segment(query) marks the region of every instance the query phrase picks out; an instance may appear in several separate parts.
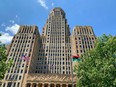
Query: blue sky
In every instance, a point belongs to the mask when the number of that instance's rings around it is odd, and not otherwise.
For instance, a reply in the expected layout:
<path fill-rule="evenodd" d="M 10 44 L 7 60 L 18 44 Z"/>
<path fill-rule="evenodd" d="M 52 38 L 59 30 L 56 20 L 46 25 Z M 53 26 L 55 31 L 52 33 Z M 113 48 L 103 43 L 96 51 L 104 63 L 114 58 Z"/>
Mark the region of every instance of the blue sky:
<path fill-rule="evenodd" d="M 105 34 L 109 35 L 108 34 L 116 35 L 116 0 L 0 0 L 0 33 L 2 33 L 2 37 L 1 35 L 0 40 L 1 41 L 4 43 L 9 43 L 11 40 L 14 34 L 16 34 L 17 31 L 19 27 L 19 25 L 37 25 L 39 28 L 40 34 L 42 31 L 42 29 L 46 21 L 51 10 L 52 9 L 55 7 L 60 7 L 65 11 L 67 20 L 70 27 L 71 33 L 73 28 L 73 27 L 77 25 L 86 26 L 84 25 L 91 26 L 92 26 L 96 35 L 96 36 L 100 36 L 105 33 Z"/>

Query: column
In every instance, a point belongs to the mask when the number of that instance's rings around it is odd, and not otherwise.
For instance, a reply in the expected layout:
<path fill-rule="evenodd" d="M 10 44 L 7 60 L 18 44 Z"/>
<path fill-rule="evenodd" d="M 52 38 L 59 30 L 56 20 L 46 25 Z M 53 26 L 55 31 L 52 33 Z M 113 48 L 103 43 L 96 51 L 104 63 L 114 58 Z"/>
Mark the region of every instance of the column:
<path fill-rule="evenodd" d="M 66 84 L 66 87 L 68 87 L 68 84 Z"/>
<path fill-rule="evenodd" d="M 72 84 L 72 87 L 74 87 L 74 84 Z"/>
<path fill-rule="evenodd" d="M 56 87 L 56 84 L 54 84 L 54 87 Z"/>
<path fill-rule="evenodd" d="M 75 83 L 73 87 L 76 87 L 76 85 Z"/>
<path fill-rule="evenodd" d="M 39 87 L 38 84 L 39 83 L 36 83 L 36 87 Z"/>
<path fill-rule="evenodd" d="M 42 87 L 44 87 L 44 83 L 43 82 Z"/>
<path fill-rule="evenodd" d="M 62 87 L 62 84 L 60 84 L 60 87 Z"/>
<path fill-rule="evenodd" d="M 50 84 L 48 84 L 48 87 L 50 87 Z"/>
<path fill-rule="evenodd" d="M 31 82 L 30 87 L 32 87 L 33 84 Z"/>

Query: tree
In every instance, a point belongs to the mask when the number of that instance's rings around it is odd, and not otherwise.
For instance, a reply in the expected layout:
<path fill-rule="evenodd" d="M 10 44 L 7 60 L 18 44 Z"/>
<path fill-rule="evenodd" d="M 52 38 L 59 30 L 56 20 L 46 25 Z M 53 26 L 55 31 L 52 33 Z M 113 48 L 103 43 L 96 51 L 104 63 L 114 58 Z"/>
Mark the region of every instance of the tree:
<path fill-rule="evenodd" d="M 77 87 L 116 87 L 116 36 L 112 36 L 110 35 L 106 36 L 104 33 L 104 35 L 98 38 L 95 45 L 95 48 L 91 50 L 86 52 L 83 56 L 82 54 L 81 62 L 80 60 L 78 67 L 74 67 L 76 68 L 77 78 L 78 78 L 77 83 Z"/>
<path fill-rule="evenodd" d="M 7 69 L 8 71 L 8 69 L 12 63 L 11 59 L 10 61 L 6 63 L 7 58 L 6 54 L 6 50 L 5 45 L 0 42 L 0 80 L 2 80 L 6 71 Z M 1 33 L 0 35 L 1 37 Z"/>

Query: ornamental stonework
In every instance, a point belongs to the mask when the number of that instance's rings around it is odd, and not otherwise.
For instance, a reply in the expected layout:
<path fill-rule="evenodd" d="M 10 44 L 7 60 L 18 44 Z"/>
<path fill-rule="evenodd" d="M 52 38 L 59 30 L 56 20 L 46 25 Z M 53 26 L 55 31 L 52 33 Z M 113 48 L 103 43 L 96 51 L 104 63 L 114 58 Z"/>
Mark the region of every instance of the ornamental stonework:
<path fill-rule="evenodd" d="M 42 81 L 46 82 L 44 81 L 49 82 L 49 81 L 52 82 L 56 82 L 54 81 L 61 82 L 72 82 L 72 75 L 68 75 L 54 74 L 28 74 L 27 79 L 27 81 L 41 81 L 42 83 Z M 76 82 L 76 77 L 74 74 L 73 78 L 73 82 Z"/>

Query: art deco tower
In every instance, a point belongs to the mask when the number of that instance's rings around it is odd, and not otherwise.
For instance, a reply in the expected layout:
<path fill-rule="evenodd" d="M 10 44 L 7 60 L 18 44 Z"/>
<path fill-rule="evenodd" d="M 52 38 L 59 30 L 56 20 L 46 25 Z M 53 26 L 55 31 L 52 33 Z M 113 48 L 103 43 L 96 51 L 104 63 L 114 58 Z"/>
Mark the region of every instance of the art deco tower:
<path fill-rule="evenodd" d="M 65 12 L 60 8 L 54 8 L 50 13 L 50 14 L 43 29 L 42 40 L 42 46 L 40 50 L 44 49 L 42 50 L 44 51 L 40 51 L 39 54 L 38 60 L 39 64 L 37 64 L 37 67 L 36 72 L 39 73 L 49 73 L 66 74 L 70 74 L 71 72 L 71 60 L 70 62 L 71 50 L 70 37 L 69 24 L 68 26 L 67 21 L 65 16 Z M 42 62 L 39 62 L 40 61 Z"/>
<path fill-rule="evenodd" d="M 11 42 L 9 50 L 7 51 L 8 55 L 8 62 L 11 58 L 12 59 L 14 63 L 11 67 L 6 73 L 4 78 L 2 81 L 2 87 L 73 87 L 71 86 L 76 87 L 77 80 L 76 75 L 71 75 L 72 73 L 72 65 L 78 64 L 77 62 L 73 63 L 72 64 L 71 57 L 72 55 L 76 55 L 79 54 L 79 56 L 80 56 L 88 50 L 94 48 L 94 43 L 96 38 L 94 33 L 92 27 L 88 26 L 78 26 L 74 27 L 74 29 L 72 35 L 70 35 L 70 31 L 69 26 L 67 23 L 66 15 L 64 11 L 60 8 L 54 8 L 50 13 L 43 29 L 42 35 L 39 34 L 37 26 L 20 26 L 20 27 L 17 33 L 13 38 L 12 42 Z M 29 59 L 28 63 L 24 60 L 22 59 L 22 55 L 29 57 Z"/>

